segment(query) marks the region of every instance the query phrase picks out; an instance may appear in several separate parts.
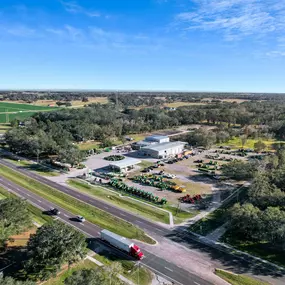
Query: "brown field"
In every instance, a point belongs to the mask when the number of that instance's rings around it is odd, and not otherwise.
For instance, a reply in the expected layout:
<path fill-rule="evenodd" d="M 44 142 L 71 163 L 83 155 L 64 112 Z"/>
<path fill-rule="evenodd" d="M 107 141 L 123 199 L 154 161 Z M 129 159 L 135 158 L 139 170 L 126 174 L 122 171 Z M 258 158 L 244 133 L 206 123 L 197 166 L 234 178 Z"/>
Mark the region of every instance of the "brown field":
<path fill-rule="evenodd" d="M 251 100 L 245 99 L 234 99 L 230 98 L 228 99 L 219 99 L 220 101 L 225 102 L 233 103 L 234 102 L 241 103 L 246 102 Z M 213 100 L 215 100 L 215 98 L 206 98 L 202 99 L 202 101 Z"/>
<path fill-rule="evenodd" d="M 38 228 L 34 227 L 33 228 L 18 235 L 11 236 L 10 238 L 14 240 L 15 241 L 9 241 L 8 243 L 8 247 L 22 247 L 26 246 L 31 234 L 35 234 L 37 229 Z"/>
<path fill-rule="evenodd" d="M 174 102 L 172 103 L 167 103 L 163 105 L 166 107 L 170 107 L 175 108 L 185 106 L 201 105 L 206 105 L 206 103 L 194 102 Z"/>

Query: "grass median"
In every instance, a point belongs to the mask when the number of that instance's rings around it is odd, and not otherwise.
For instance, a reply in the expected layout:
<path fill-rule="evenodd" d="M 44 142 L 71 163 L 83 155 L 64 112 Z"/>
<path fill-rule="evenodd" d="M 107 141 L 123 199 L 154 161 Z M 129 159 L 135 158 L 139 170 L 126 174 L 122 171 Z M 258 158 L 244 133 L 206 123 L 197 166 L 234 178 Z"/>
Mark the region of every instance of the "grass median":
<path fill-rule="evenodd" d="M 101 227 L 131 239 L 136 239 L 153 245 L 155 241 L 145 234 L 142 230 L 128 222 L 127 222 L 108 213 L 83 202 L 59 191 L 47 185 L 41 183 L 7 167 L 0 165 L 0 175 L 38 195 L 51 202 L 56 204 L 61 207 L 69 211 L 75 215 L 79 214 L 85 217 L 88 221 L 97 225 Z"/>
<path fill-rule="evenodd" d="M 234 274 L 230 272 L 219 269 L 215 269 L 215 274 L 229 283 L 233 285 L 270 285 L 270 283 L 264 282 L 244 275 L 240 275 Z"/>
<path fill-rule="evenodd" d="M 83 193 L 93 196 L 114 205 L 127 210 L 132 213 L 141 215 L 149 219 L 161 222 L 168 224 L 169 222 L 169 213 L 162 211 L 158 208 L 154 208 L 145 204 L 136 201 L 125 197 L 120 197 L 119 194 L 113 192 L 103 188 L 99 186 L 94 186 L 89 184 L 85 182 L 74 179 L 68 181 L 69 185 Z"/>

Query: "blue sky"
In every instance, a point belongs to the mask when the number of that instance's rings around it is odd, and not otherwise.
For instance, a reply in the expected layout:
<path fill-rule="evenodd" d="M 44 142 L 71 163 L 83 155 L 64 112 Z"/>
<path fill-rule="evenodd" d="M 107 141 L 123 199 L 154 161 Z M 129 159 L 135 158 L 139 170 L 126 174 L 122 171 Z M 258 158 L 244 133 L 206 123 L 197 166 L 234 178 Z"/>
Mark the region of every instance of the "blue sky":
<path fill-rule="evenodd" d="M 75 1 L 47 0 L 0 0 L 0 89 L 95 89 L 211 91 L 266 92 L 285 92 L 285 0 L 79 0 Z"/>

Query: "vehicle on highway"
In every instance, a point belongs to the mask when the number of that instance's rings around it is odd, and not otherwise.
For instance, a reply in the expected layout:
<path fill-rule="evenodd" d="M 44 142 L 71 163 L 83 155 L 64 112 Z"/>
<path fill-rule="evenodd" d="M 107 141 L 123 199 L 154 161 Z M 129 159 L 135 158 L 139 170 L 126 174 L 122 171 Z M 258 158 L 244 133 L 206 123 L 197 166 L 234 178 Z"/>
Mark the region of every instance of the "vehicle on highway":
<path fill-rule="evenodd" d="M 76 219 L 80 222 L 85 222 L 85 218 L 82 216 L 78 216 L 80 215 L 76 216 Z"/>
<path fill-rule="evenodd" d="M 172 174 L 166 173 L 164 175 L 165 178 L 168 178 L 172 179 L 176 178 L 176 175 Z"/>
<path fill-rule="evenodd" d="M 139 246 L 136 245 L 131 241 L 126 238 L 112 232 L 105 229 L 100 232 L 100 235 L 102 240 L 107 242 L 111 245 L 127 253 L 131 256 L 139 260 L 141 260 L 144 256 L 139 247 Z"/>
<path fill-rule="evenodd" d="M 60 213 L 60 211 L 56 208 L 51 208 L 49 211 L 51 215 L 59 215 Z"/>

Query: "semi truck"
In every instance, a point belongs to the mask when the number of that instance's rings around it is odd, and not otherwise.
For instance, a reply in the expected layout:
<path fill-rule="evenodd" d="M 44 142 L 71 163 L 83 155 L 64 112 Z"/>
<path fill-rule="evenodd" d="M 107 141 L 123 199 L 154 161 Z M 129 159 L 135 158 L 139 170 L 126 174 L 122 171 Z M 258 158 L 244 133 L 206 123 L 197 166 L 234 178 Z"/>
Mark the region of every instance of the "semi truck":
<path fill-rule="evenodd" d="M 131 256 L 139 260 L 141 260 L 144 256 L 139 247 L 139 246 L 136 245 L 131 241 L 126 238 L 112 232 L 105 229 L 100 232 L 101 239 L 106 242 L 115 247 L 127 253 Z"/>

